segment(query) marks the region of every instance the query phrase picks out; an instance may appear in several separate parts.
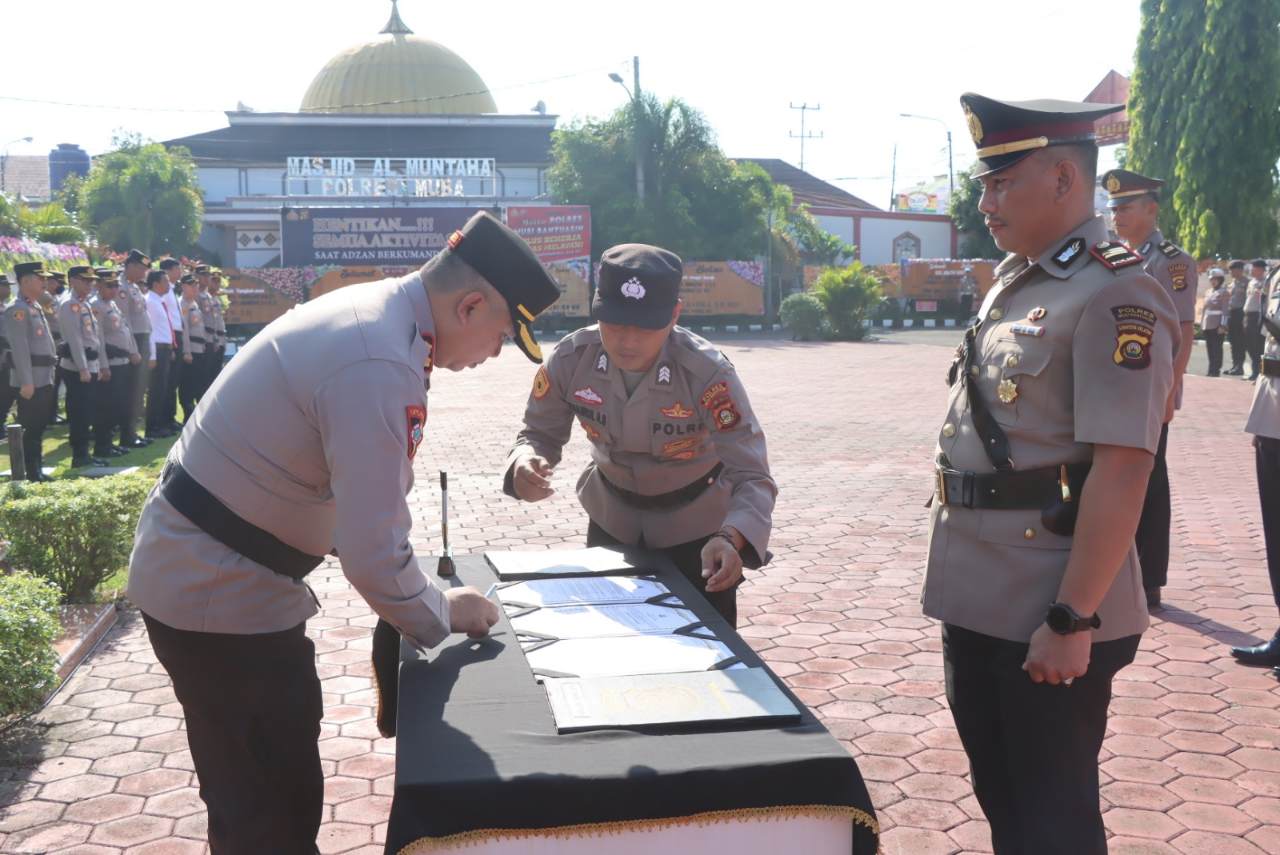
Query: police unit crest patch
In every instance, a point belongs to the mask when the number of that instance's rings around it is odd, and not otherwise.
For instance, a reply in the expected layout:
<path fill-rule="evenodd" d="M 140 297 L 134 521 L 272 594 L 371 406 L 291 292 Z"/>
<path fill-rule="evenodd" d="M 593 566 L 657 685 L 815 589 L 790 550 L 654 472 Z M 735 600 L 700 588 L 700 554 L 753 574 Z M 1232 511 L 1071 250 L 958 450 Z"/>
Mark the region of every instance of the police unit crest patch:
<path fill-rule="evenodd" d="M 718 382 L 713 384 L 706 389 L 701 397 L 700 402 L 704 408 L 711 409 L 722 399 L 728 400 L 728 385 L 724 382 Z"/>
<path fill-rule="evenodd" d="M 1131 305 L 1115 306 L 1111 310 L 1117 326 L 1116 345 L 1113 355 L 1113 362 L 1118 366 L 1133 370 L 1140 370 L 1148 368 L 1151 362 L 1150 347 L 1154 334 L 1156 316 L 1154 312 L 1144 307 Z"/>
<path fill-rule="evenodd" d="M 1185 263 L 1176 263 L 1168 265 L 1168 270 L 1170 277 L 1173 290 L 1177 291 L 1181 291 L 1186 289 L 1188 285 L 1187 273 L 1188 265 Z"/>
<path fill-rule="evenodd" d="M 713 417 L 717 429 L 723 431 L 732 429 L 740 423 L 741 417 L 736 407 L 730 399 L 725 398 L 714 408 Z"/>
<path fill-rule="evenodd" d="M 532 394 L 535 399 L 540 400 L 546 397 L 551 387 L 548 373 L 545 366 L 541 366 L 536 373 L 533 382 Z"/>
<path fill-rule="evenodd" d="M 424 437 L 426 414 L 425 407 L 418 405 L 406 405 L 407 436 L 408 442 L 407 449 L 408 459 L 413 460 Z"/>

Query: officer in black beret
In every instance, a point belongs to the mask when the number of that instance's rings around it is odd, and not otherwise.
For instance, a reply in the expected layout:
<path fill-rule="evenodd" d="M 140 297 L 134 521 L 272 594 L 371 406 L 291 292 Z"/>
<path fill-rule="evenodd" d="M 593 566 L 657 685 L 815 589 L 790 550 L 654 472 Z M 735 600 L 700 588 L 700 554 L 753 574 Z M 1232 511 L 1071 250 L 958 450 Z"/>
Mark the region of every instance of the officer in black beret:
<path fill-rule="evenodd" d="M 1107 226 L 1094 210 L 1097 151 L 1093 122 L 1122 106 L 1055 101 L 1005 102 L 970 93 L 960 96 L 977 150 L 982 193 L 978 205 L 997 245 L 1007 254 L 948 375 L 949 402 L 937 433 L 935 487 L 923 603 L 924 613 L 941 621 L 947 700 L 971 766 L 974 792 L 989 821 L 996 855 L 1104 855 L 1108 846 L 1099 806 L 1098 755 L 1105 735 L 1113 677 L 1134 658 L 1148 619 L 1133 539 L 1174 378 L 1173 354 L 1180 338 L 1175 308 L 1165 289 L 1142 269 L 1143 258 L 1122 243 L 1107 240 Z"/>
<path fill-rule="evenodd" d="M 241 350 L 197 405 L 141 513 L 130 563 L 129 597 L 141 609 L 151 642 L 183 705 L 191 754 L 208 810 L 210 842 L 214 853 L 313 853 L 323 810 L 323 776 L 317 742 L 323 709 L 313 647 L 304 623 L 319 607 L 302 579 L 332 552 L 351 584 L 387 624 L 421 647 L 436 646 L 453 631 L 484 636 L 499 617 L 496 605 L 472 587 L 439 588 L 420 570 L 410 539 L 413 521 L 405 494 L 413 478 L 413 459 L 427 432 L 427 391 L 437 367 L 459 372 L 497 355 L 508 338 L 535 361 L 540 353 L 529 324 L 560 295 L 555 282 L 520 238 L 488 213 L 480 213 L 450 238 L 448 249 L 408 276 L 341 289 L 295 308 L 266 327 Z"/>
<path fill-rule="evenodd" d="M 714 345 L 677 324 L 681 308 L 679 292 L 683 276 L 681 258 L 663 248 L 628 243 L 604 251 L 592 309 L 598 323 L 574 332 L 561 342 L 546 365 L 536 373 L 520 433 L 509 456 L 504 491 L 527 502 L 552 496 L 552 475 L 576 421 L 592 445 L 592 461 L 577 483 L 577 492 L 589 519 L 587 545 L 638 545 L 662 550 L 730 623 L 736 622 L 736 591 L 745 565 L 754 569 L 765 563 L 777 488 L 770 474 L 764 433 L 732 364 Z"/>

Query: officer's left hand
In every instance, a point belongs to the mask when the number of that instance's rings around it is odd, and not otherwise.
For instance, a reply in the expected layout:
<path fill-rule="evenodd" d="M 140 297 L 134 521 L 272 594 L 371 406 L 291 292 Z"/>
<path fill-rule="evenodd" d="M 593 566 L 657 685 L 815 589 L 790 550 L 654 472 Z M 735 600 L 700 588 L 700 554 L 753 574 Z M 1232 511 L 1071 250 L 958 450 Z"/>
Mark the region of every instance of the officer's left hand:
<path fill-rule="evenodd" d="M 1031 638 L 1028 654 L 1022 667 L 1035 683 L 1047 682 L 1054 685 L 1082 676 L 1087 672 L 1091 654 L 1092 632 L 1085 631 L 1062 635 L 1055 632 L 1046 624 L 1041 624 Z"/>
<path fill-rule="evenodd" d="M 106 382 L 110 381 L 111 373 L 109 369 L 104 367 L 100 369 L 99 376 L 98 378 L 100 382 Z"/>
<path fill-rule="evenodd" d="M 141 362 L 141 358 L 139 354 L 132 354 L 129 356 L 130 364 L 137 366 Z"/>
<path fill-rule="evenodd" d="M 194 361 L 192 355 L 188 353 L 184 353 L 182 357 L 184 364 L 190 364 Z"/>
<path fill-rule="evenodd" d="M 707 580 L 705 588 L 707 592 L 716 592 L 730 589 L 742 579 L 743 567 L 741 556 L 733 544 L 721 537 L 713 537 L 701 550 L 702 576 Z"/>

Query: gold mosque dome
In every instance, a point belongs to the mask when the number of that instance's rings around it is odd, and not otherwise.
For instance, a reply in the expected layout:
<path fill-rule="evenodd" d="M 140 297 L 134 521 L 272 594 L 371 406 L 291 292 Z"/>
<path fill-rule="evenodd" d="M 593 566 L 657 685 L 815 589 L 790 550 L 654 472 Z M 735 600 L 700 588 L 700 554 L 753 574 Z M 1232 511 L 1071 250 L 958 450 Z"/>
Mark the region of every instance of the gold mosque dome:
<path fill-rule="evenodd" d="M 396 0 L 392 0 L 392 15 L 378 39 L 347 49 L 333 57 L 318 73 L 306 91 L 300 109 L 301 113 L 450 114 L 472 114 L 497 113 L 497 106 L 485 82 L 465 60 L 441 44 L 415 36 L 399 17 Z"/>

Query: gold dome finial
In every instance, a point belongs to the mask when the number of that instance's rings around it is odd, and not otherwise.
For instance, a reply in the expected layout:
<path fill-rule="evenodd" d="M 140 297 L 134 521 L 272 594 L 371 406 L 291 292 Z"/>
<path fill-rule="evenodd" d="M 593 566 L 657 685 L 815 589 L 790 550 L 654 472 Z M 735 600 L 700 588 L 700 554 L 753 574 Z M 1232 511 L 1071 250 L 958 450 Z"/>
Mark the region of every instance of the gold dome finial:
<path fill-rule="evenodd" d="M 392 0 L 393 7 L 390 19 L 384 28 L 379 32 L 383 34 L 406 35 L 414 33 L 403 21 L 398 14 L 398 9 L 397 0 Z"/>

